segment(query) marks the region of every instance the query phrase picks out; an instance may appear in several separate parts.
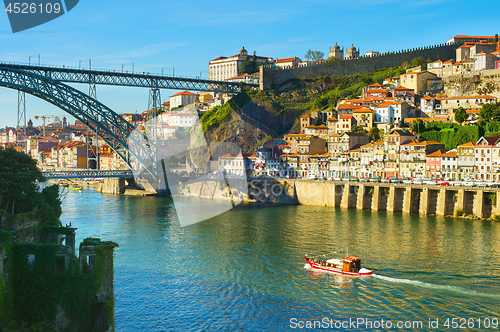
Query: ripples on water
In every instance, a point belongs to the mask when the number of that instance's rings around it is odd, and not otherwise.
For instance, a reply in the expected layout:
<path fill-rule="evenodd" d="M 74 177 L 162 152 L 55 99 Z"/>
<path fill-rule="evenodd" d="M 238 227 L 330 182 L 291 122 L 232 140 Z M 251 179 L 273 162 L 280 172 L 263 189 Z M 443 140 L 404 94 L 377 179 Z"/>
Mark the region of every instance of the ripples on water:
<path fill-rule="evenodd" d="M 62 224 L 71 222 L 77 229 L 78 242 L 89 235 L 118 242 L 115 260 L 115 314 L 117 331 L 215 331 L 219 330 L 268 331 L 290 329 L 290 318 L 307 320 L 362 318 L 393 320 L 420 320 L 427 324 L 428 319 L 455 317 L 475 318 L 498 317 L 498 304 L 500 300 L 500 232 L 498 223 L 380 212 L 348 210 L 306 206 L 266 207 L 241 206 L 209 220 L 182 229 L 177 222 L 172 200 L 167 198 L 108 196 L 85 189 L 81 192 L 69 192 L 64 201 Z M 376 275 L 355 279 L 304 269 L 303 253 L 320 254 L 347 248 L 352 255 L 361 256 L 364 267 L 375 269 Z M 177 209 L 202 209 L 210 204 L 209 200 L 185 199 Z"/>

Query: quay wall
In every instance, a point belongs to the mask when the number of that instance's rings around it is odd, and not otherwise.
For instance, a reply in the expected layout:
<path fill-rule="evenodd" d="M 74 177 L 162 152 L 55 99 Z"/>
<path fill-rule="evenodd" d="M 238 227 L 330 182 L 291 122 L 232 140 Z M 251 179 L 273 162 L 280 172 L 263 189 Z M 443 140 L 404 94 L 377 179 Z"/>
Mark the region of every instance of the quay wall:
<path fill-rule="evenodd" d="M 491 188 L 463 187 L 431 185 L 396 184 L 384 183 L 329 181 L 286 179 L 256 179 L 248 181 L 248 195 L 238 192 L 229 192 L 218 180 L 191 183 L 176 195 L 214 199 L 232 199 L 236 202 L 243 201 L 247 203 L 296 205 L 296 204 L 364 210 L 398 212 L 409 214 L 417 214 L 462 217 L 480 219 L 500 219 L 500 190 Z"/>
<path fill-rule="evenodd" d="M 491 188 L 463 187 L 431 185 L 398 184 L 380 183 L 367 183 L 331 181 L 301 180 L 285 179 L 278 182 L 286 181 L 294 195 L 294 200 L 297 204 L 379 211 L 398 211 L 409 214 L 414 213 L 429 215 L 464 217 L 487 219 L 500 217 L 500 190 Z"/>

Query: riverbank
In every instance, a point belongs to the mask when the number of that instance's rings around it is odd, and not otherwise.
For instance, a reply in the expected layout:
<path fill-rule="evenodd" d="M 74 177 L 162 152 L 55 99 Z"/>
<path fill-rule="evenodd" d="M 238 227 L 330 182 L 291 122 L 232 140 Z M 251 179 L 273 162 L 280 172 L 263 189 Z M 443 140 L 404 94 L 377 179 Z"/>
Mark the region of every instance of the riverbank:
<path fill-rule="evenodd" d="M 177 194 L 178 196 L 207 198 L 214 199 L 231 199 L 248 203 L 292 205 L 296 204 L 329 207 L 338 207 L 348 209 L 397 212 L 412 214 L 434 215 L 459 218 L 500 220 L 500 197 L 498 189 L 488 188 L 455 187 L 449 186 L 377 183 L 363 183 L 335 181 L 300 180 L 292 179 L 260 179 L 248 181 L 248 196 L 241 193 L 233 193 L 229 190 L 218 180 L 199 182 L 184 186 Z"/>

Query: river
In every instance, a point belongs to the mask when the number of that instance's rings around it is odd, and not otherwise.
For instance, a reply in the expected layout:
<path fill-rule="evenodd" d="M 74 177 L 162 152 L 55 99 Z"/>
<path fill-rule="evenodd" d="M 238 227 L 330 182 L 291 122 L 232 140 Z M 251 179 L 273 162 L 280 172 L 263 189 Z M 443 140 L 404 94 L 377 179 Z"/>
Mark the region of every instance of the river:
<path fill-rule="evenodd" d="M 469 325 L 467 329 L 498 325 L 500 296 L 500 223 L 496 222 L 391 213 L 302 206 L 262 207 L 240 206 L 211 219 L 184 228 L 179 226 L 172 199 L 164 197 L 130 197 L 100 194 L 89 188 L 79 192 L 69 191 L 63 201 L 62 223 L 77 227 L 77 243 L 89 236 L 117 242 L 120 247 L 115 250 L 115 331 L 271 331 L 296 330 L 303 326 L 309 330 L 366 330 L 370 325 L 381 330 L 389 329 L 389 322 L 393 330 L 435 330 L 428 324 L 438 324 L 438 330 Z M 363 267 L 375 269 L 375 275 L 356 279 L 314 272 L 305 268 L 304 253 L 321 254 L 344 250 L 333 256 L 343 257 L 348 246 L 349 254 L 362 257 Z M 177 204 L 177 209 L 190 209 L 210 204 L 210 200 L 186 199 Z M 352 325 L 354 320 L 361 325 Z"/>

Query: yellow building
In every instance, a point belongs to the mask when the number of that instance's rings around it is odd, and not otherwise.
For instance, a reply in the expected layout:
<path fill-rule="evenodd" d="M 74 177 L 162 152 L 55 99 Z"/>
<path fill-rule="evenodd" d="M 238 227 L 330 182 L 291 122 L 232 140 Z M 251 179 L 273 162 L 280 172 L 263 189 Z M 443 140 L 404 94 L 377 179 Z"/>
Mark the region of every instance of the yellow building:
<path fill-rule="evenodd" d="M 361 108 L 363 109 L 354 110 L 353 112 L 353 116 L 355 120 L 357 126 L 363 127 L 364 129 L 368 130 L 372 128 L 375 120 L 376 113 L 370 109 L 366 108 Z"/>
<path fill-rule="evenodd" d="M 415 93 L 422 93 L 427 91 L 428 84 L 428 80 L 434 80 L 438 78 L 436 74 L 426 71 L 421 71 L 417 72 L 411 72 L 400 75 L 400 85 L 406 88 L 413 89 Z"/>

